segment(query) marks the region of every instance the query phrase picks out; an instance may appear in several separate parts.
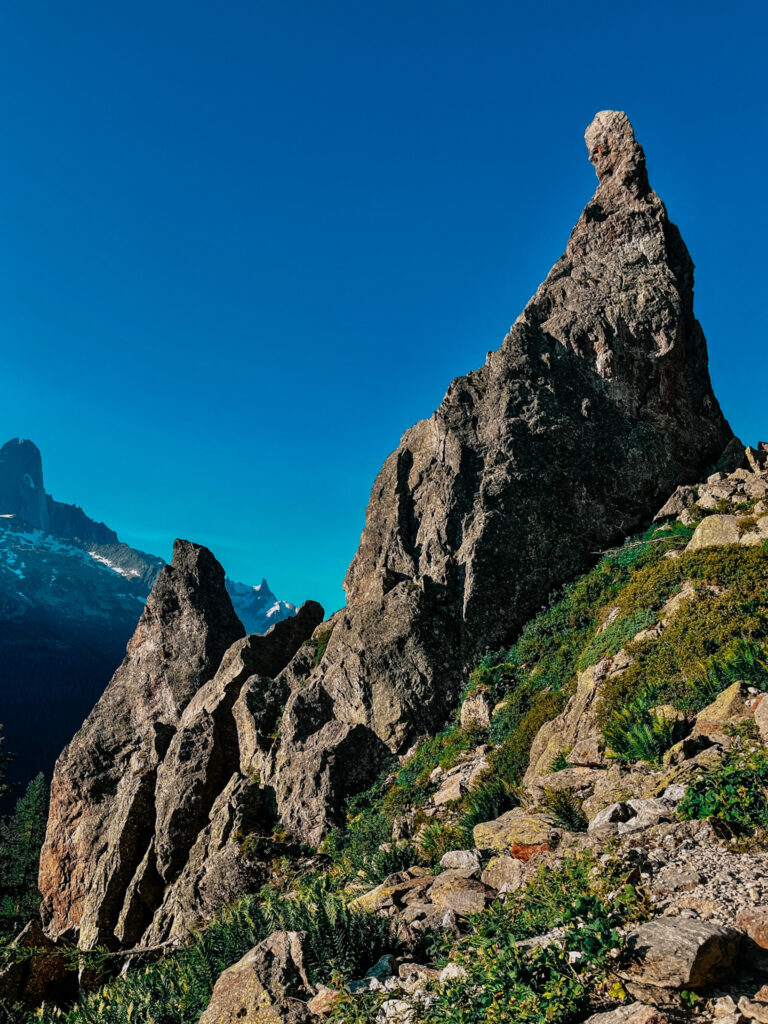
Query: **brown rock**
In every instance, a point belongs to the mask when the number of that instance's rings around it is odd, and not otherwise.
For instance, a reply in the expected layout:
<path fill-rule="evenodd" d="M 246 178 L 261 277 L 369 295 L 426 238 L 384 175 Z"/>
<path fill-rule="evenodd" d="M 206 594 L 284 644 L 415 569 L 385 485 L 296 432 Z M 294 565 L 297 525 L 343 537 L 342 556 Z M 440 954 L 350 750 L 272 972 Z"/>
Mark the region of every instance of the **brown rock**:
<path fill-rule="evenodd" d="M 501 855 L 492 858 L 487 867 L 482 873 L 481 880 L 487 885 L 497 890 L 501 890 L 506 887 L 506 891 L 515 891 L 521 887 L 525 878 L 525 870 L 523 861 L 508 855 Z"/>
<path fill-rule="evenodd" d="M 370 912 L 377 912 L 391 907 L 400 908 L 411 902 L 415 902 L 422 898 L 433 883 L 433 877 L 426 872 L 412 877 L 403 877 L 403 872 L 390 876 L 372 890 L 354 899 L 350 905 L 358 909 Z"/>
<path fill-rule="evenodd" d="M 496 895 L 496 891 L 481 881 L 467 877 L 459 871 L 445 871 L 435 879 L 428 893 L 429 898 L 441 911 L 452 910 L 459 916 L 468 916 L 481 912 Z"/>
<path fill-rule="evenodd" d="M 0 972 L 0 1004 L 8 1008 L 17 1002 L 26 1007 L 34 1007 L 43 1002 L 72 1000 L 77 992 L 77 971 L 68 965 L 67 960 L 42 930 L 38 921 L 31 921 L 12 942 L 9 949 L 11 960 Z M 36 949 L 40 954 L 13 961 L 14 951 Z"/>
<path fill-rule="evenodd" d="M 327 988 L 320 991 L 308 1001 L 307 1008 L 311 1014 L 318 1016 L 326 1016 L 332 1012 L 338 1003 L 341 997 L 341 990 Z"/>
<path fill-rule="evenodd" d="M 399 965 L 398 971 L 398 975 L 402 980 L 406 980 L 410 978 L 417 978 L 426 981 L 434 981 L 439 978 L 440 972 L 438 969 L 412 962 L 406 962 Z"/>
<path fill-rule="evenodd" d="M 606 764 L 605 751 L 605 746 L 602 736 L 598 735 L 585 738 L 578 741 L 566 758 L 566 762 L 572 766 L 592 768 L 602 767 Z"/>
<path fill-rule="evenodd" d="M 306 933 L 276 931 L 221 975 L 215 984 L 210 1002 L 200 1019 L 200 1024 L 309 1024 L 313 1017 L 305 1001 L 312 997 L 313 991 L 306 974 Z"/>
<path fill-rule="evenodd" d="M 768 1024 L 768 1005 L 762 1002 L 750 1000 L 745 996 L 741 996 L 738 1005 L 739 1010 L 747 1019 L 756 1021 L 760 1024 Z"/>
<path fill-rule="evenodd" d="M 746 932 L 750 939 L 757 945 L 763 949 L 768 949 L 768 908 L 760 908 L 756 909 L 743 909 L 736 917 L 735 924 Z"/>

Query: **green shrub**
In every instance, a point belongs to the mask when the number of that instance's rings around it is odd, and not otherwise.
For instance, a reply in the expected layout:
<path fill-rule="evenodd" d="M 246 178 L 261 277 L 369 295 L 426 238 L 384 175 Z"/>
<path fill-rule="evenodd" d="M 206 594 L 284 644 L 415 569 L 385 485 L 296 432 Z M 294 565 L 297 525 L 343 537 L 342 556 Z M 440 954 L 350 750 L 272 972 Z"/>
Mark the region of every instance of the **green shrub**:
<path fill-rule="evenodd" d="M 492 741 L 500 744 L 490 752 L 488 760 L 494 773 L 512 784 L 520 783 L 527 768 L 532 743 L 541 726 L 554 718 L 564 709 L 568 696 L 566 692 L 548 690 L 542 691 L 536 689 L 534 684 L 529 682 L 510 695 L 507 705 L 494 721 L 491 736 Z"/>
<path fill-rule="evenodd" d="M 768 752 L 763 746 L 737 750 L 727 755 L 720 767 L 703 772 L 692 780 L 677 811 L 682 820 L 714 818 L 724 822 L 736 834 L 750 833 L 756 829 L 768 826 Z"/>
<path fill-rule="evenodd" d="M 569 766 L 567 758 L 572 748 L 566 747 L 559 751 L 557 755 L 553 759 L 549 767 L 549 773 L 555 773 L 567 769 Z"/>
<path fill-rule="evenodd" d="M 473 931 L 452 947 L 448 940 L 435 939 L 434 952 L 439 962 L 447 958 L 463 967 L 467 975 L 438 989 L 435 1002 L 418 1019 L 429 1024 L 530 1024 L 567 1024 L 584 1018 L 591 996 L 611 979 L 615 957 L 621 945 L 620 927 L 648 916 L 645 895 L 622 883 L 619 864 L 599 864 L 591 854 L 568 856 L 559 871 L 541 867 L 518 900 L 495 904 L 473 920 Z M 346 1023 L 375 1019 L 375 999 L 365 1006 L 341 1003 L 334 1020 Z M 564 929 L 562 944 L 554 943 L 547 948 L 521 949 L 518 942 L 556 927 Z M 357 1016 L 362 1010 L 369 1016 Z"/>
<path fill-rule="evenodd" d="M 621 616 L 611 623 L 601 632 L 597 633 L 585 648 L 578 661 L 578 669 L 582 670 L 596 664 L 604 658 L 612 656 L 633 639 L 637 633 L 651 626 L 658 620 L 654 611 L 647 609 L 643 609 L 627 615 Z"/>
<path fill-rule="evenodd" d="M 472 845 L 472 830 L 477 824 L 495 819 L 519 804 L 519 796 L 515 787 L 502 776 L 487 774 L 469 793 L 465 802 L 465 812 L 461 819 L 460 825 L 468 845 Z"/>
<path fill-rule="evenodd" d="M 676 701 L 677 706 L 684 710 L 699 711 L 715 700 L 717 696 L 736 681 L 742 681 L 763 691 L 768 690 L 768 657 L 765 644 L 760 644 L 737 637 L 729 642 L 721 652 L 706 659 L 698 670 L 694 670 L 689 681 L 688 692 Z"/>
<path fill-rule="evenodd" d="M 625 707 L 640 689 L 654 688 L 659 703 L 671 703 L 683 710 L 698 711 L 736 678 L 746 678 L 762 688 L 766 687 L 765 668 L 756 663 L 765 660 L 764 644 L 768 636 L 768 551 L 761 549 L 730 546 L 685 553 L 677 559 L 649 566 L 636 573 L 616 601 L 626 615 L 639 608 L 659 609 L 687 578 L 699 586 L 697 596 L 683 604 L 657 639 L 631 646 L 633 665 L 606 685 L 599 713 L 605 724 L 613 712 Z"/>
<path fill-rule="evenodd" d="M 418 841 L 422 860 L 429 866 L 433 866 L 439 863 L 443 855 L 448 851 L 462 848 L 467 845 L 466 834 L 462 827 L 456 824 L 450 824 L 440 821 L 436 821 L 420 829 Z M 412 864 L 414 859 L 412 855 L 410 862 Z"/>

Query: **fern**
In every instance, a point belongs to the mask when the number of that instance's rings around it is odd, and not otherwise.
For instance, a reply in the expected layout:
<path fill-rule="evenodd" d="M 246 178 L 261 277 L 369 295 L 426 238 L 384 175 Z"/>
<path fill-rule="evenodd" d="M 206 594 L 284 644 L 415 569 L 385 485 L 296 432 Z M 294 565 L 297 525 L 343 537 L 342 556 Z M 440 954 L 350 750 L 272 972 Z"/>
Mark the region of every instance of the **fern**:
<path fill-rule="evenodd" d="M 612 756 L 621 763 L 631 764 L 641 760 L 658 766 L 664 753 L 686 733 L 686 723 L 675 718 L 670 719 L 651 710 L 654 699 L 653 691 L 644 691 L 623 708 L 612 712 L 604 727 L 604 735 Z"/>
<path fill-rule="evenodd" d="M 544 789 L 543 804 L 552 815 L 557 824 L 569 831 L 576 832 L 583 832 L 587 830 L 588 820 L 582 806 L 582 801 L 575 796 L 572 789 L 558 790 Z"/>

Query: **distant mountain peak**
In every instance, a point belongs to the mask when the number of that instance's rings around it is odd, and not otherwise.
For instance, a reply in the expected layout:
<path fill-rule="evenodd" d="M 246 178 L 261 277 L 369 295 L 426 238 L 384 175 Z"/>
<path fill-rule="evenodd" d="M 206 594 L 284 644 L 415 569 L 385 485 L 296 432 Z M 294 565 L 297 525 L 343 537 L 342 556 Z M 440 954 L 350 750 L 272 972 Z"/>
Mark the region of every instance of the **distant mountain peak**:
<path fill-rule="evenodd" d="M 0 663 L 3 667 L 0 695 L 8 745 L 17 755 L 10 771 L 14 781 L 25 781 L 42 768 L 46 771 L 91 707 L 122 658 L 145 602 L 165 564 L 163 559 L 128 546 L 109 527 L 90 518 L 78 505 L 59 502 L 45 492 L 41 452 L 32 441 L 14 437 L 0 447 Z M 264 578 L 258 586 L 225 581 L 235 611 L 247 633 L 265 633 L 278 622 L 296 614 L 295 605 L 277 599 Z"/>
<path fill-rule="evenodd" d="M 50 524 L 49 510 L 44 488 L 41 452 L 32 441 L 14 437 L 0 448 L 0 513 L 6 515 L 14 515 L 28 522 L 31 526 L 47 530 Z"/>

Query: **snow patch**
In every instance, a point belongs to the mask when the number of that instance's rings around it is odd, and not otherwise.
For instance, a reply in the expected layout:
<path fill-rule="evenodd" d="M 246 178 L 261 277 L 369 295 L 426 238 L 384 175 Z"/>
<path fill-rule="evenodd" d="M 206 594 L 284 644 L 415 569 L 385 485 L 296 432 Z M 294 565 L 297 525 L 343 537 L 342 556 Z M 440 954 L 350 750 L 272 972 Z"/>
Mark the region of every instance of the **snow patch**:
<path fill-rule="evenodd" d="M 91 550 L 89 554 L 93 559 L 106 567 L 126 578 L 133 578 L 141 575 L 139 571 L 135 569 L 126 569 Z"/>

